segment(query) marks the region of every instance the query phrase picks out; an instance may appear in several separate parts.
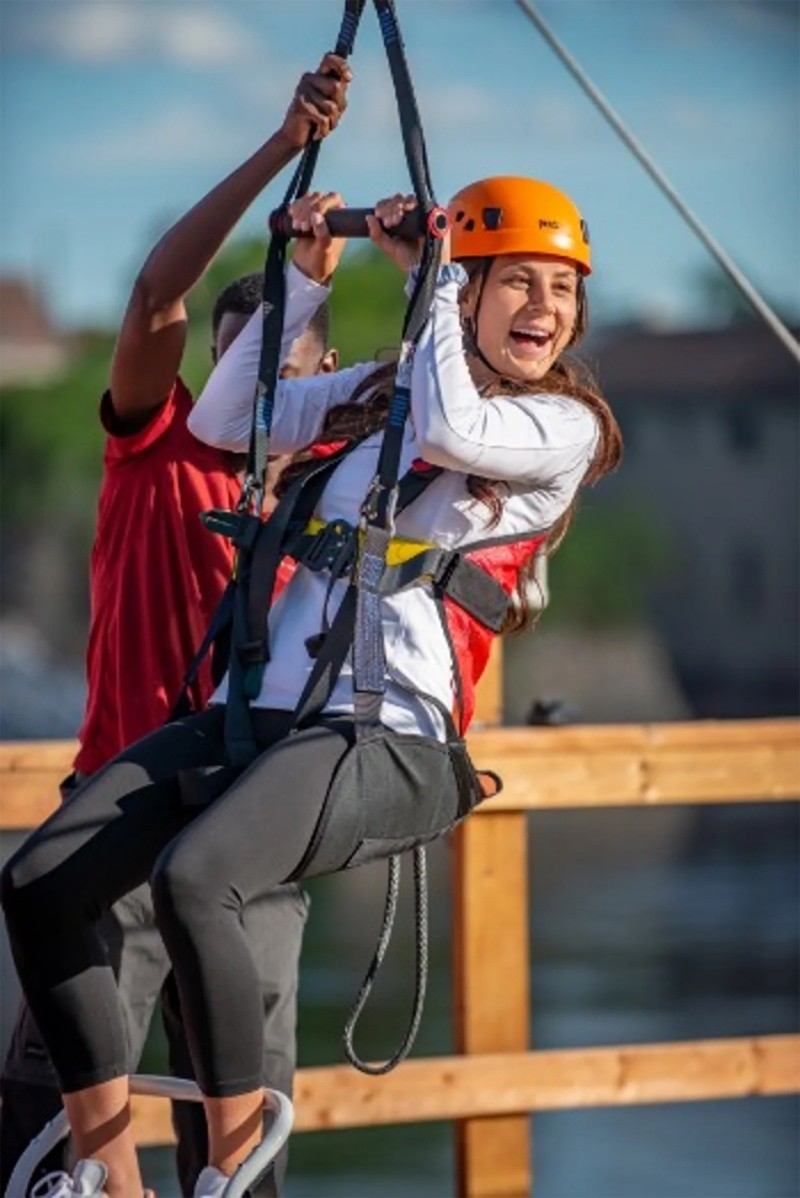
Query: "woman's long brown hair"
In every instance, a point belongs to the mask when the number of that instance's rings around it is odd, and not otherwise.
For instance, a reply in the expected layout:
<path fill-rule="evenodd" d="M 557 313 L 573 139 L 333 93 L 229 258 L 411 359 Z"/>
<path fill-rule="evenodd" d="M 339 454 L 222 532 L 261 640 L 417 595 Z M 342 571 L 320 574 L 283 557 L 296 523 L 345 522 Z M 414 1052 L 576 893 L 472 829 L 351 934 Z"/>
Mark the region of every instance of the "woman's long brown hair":
<path fill-rule="evenodd" d="M 297 452 L 281 473 L 275 487 L 275 493 L 279 498 L 294 479 L 307 469 L 309 461 L 315 460 L 314 447 L 360 440 L 385 428 L 396 374 L 396 362 L 381 364 L 359 384 L 348 401 L 333 408 L 327 414 L 322 431 L 314 446 Z M 591 485 L 619 464 L 622 454 L 622 437 L 617 421 L 587 366 L 577 358 L 559 358 L 536 386 L 536 392 L 569 396 L 584 404 L 595 414 L 599 428 L 597 448 L 580 486 Z M 528 593 L 534 576 L 534 559 L 533 555 L 518 571 L 512 610 L 503 631 L 519 631 L 534 624 Z M 495 527 L 501 518 L 508 487 L 506 483 L 468 474 L 466 483 L 469 494 L 488 508 L 487 528 Z M 507 395 L 530 395 L 531 385 L 499 375 L 480 391 L 485 398 Z M 547 552 L 550 557 L 561 544 L 573 519 L 577 503 L 576 498 L 548 531 Z M 576 345 L 584 335 L 588 321 L 588 306 L 583 276 L 578 277 L 576 325 L 569 345 Z M 490 259 L 462 259 L 470 281 L 489 269 Z"/>

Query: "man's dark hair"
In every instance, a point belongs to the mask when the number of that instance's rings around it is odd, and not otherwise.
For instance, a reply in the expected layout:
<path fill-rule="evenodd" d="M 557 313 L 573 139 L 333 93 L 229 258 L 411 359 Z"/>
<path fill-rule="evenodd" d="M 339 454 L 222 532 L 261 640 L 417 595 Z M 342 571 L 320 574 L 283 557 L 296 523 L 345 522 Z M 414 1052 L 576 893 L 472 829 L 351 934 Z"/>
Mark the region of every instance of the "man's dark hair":
<path fill-rule="evenodd" d="M 263 292 L 263 275 L 259 273 L 252 273 L 240 277 L 229 284 L 217 295 L 212 312 L 212 336 L 216 338 L 223 317 L 227 312 L 249 316 L 261 306 Z"/>
<path fill-rule="evenodd" d="M 212 310 L 212 335 L 215 340 L 223 317 L 227 312 L 250 316 L 261 306 L 263 295 L 263 273 L 257 272 L 242 276 L 229 284 L 218 294 Z M 330 318 L 327 300 L 316 311 L 309 322 L 307 331 L 313 335 L 324 354 L 328 348 Z"/>

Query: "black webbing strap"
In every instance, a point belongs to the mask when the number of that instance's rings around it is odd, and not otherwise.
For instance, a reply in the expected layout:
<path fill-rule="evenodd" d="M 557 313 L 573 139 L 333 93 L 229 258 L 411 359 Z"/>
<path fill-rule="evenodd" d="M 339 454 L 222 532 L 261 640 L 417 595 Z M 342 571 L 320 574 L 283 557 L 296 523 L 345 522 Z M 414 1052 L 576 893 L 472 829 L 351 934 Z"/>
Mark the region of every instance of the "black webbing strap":
<path fill-rule="evenodd" d="M 285 313 L 285 261 L 289 238 L 278 230 L 273 230 L 264 271 L 263 309 L 264 315 L 262 341 L 245 487 L 249 484 L 255 496 L 262 504 L 267 465 L 269 437 L 271 430 L 277 380 L 280 367 L 280 349 Z M 308 192 L 319 154 L 321 142 L 312 140 L 311 134 L 280 207 L 285 209 L 295 198 Z M 365 0 L 346 0 L 334 53 L 346 59 L 352 52 Z"/>
<path fill-rule="evenodd" d="M 358 560 L 356 625 L 353 652 L 354 674 L 354 698 L 357 732 L 363 732 L 378 721 L 387 678 L 380 607 L 380 584 L 393 531 L 399 466 L 410 403 L 411 368 L 414 349 L 427 321 L 441 255 L 441 237 L 429 220 L 424 240 L 422 258 L 403 325 L 403 336 L 395 383 L 375 478 L 370 485 L 362 510 L 363 539 Z M 435 207 L 422 126 L 392 0 L 374 0 L 394 85 L 405 151 L 412 184 L 419 205 L 430 217 Z"/>
<path fill-rule="evenodd" d="M 469 613 L 476 620 L 495 633 L 501 632 L 508 613 L 509 598 L 503 587 L 484 570 L 457 551 L 432 549 L 398 565 L 386 567 L 381 584 L 382 594 L 394 594 L 420 582 L 430 581 L 437 592 L 448 597 Z"/>
<path fill-rule="evenodd" d="M 264 271 L 264 324 L 257 390 L 255 402 L 256 410 L 252 433 L 248 471 L 262 483 L 266 468 L 266 446 L 271 428 L 275 389 L 280 362 L 280 344 L 283 326 L 284 308 L 284 269 L 288 237 L 279 231 L 273 231 Z M 321 142 L 313 140 L 309 133 L 309 139 L 284 197 L 281 208 L 287 207 L 295 198 L 308 192 L 319 155 Z M 346 0 L 334 53 L 346 60 L 352 52 L 365 0 Z"/>
<path fill-rule="evenodd" d="M 251 552 L 250 577 L 248 600 L 248 640 L 236 648 L 247 664 L 246 691 L 248 699 L 252 700 L 260 694 L 264 669 L 270 658 L 269 641 L 269 618 L 279 566 L 299 528 L 305 527 L 332 472 L 344 456 L 343 452 L 325 459 L 292 483 L 277 505 L 267 521 L 261 524 Z"/>
<path fill-rule="evenodd" d="M 192 713 L 193 709 L 189 693 L 191 686 L 196 679 L 203 662 L 209 652 L 229 627 L 232 620 L 235 582 L 232 578 L 228 583 L 213 615 L 203 639 L 185 673 L 181 689 L 168 718 L 168 723 L 184 717 Z"/>
<path fill-rule="evenodd" d="M 324 637 L 314 660 L 314 664 L 295 708 L 293 720 L 293 725 L 298 728 L 303 727 L 321 713 L 332 694 L 343 665 L 352 647 L 357 605 L 357 588 L 351 581 L 331 625 Z"/>
<path fill-rule="evenodd" d="M 258 752 L 252 732 L 249 705 L 260 693 L 264 670 L 269 660 L 269 635 L 268 624 L 279 566 L 290 540 L 305 526 L 329 477 L 344 455 L 340 453 L 327 458 L 291 484 L 266 522 L 258 521 L 256 535 L 248 539 L 247 552 L 240 550 L 237 561 L 238 575 L 233 601 L 233 621 L 225 720 L 226 749 L 232 764 L 247 764 Z M 225 513 L 211 513 L 220 517 Z"/>
<path fill-rule="evenodd" d="M 266 635 L 254 635 L 250 589 L 254 590 L 256 603 L 262 600 L 256 589 L 257 582 L 266 582 L 271 593 L 279 557 L 276 552 L 271 575 L 254 577 L 252 559 L 255 542 L 266 534 L 272 544 L 278 544 L 279 529 L 265 534 L 251 522 L 260 524 L 265 496 L 270 436 L 280 364 L 280 351 L 285 315 L 285 271 L 288 237 L 276 229 L 271 238 L 264 271 L 262 341 L 245 478 L 237 510 L 243 519 L 250 522 L 247 537 L 237 542 L 236 591 L 233 602 L 232 642 L 225 721 L 225 741 L 231 764 L 245 765 L 257 754 L 249 713 L 249 701 L 257 695 L 268 654 Z M 310 137 L 283 199 L 282 208 L 309 189 L 321 145 Z M 335 52 L 344 59 L 351 53 L 365 0 L 346 0 Z"/>

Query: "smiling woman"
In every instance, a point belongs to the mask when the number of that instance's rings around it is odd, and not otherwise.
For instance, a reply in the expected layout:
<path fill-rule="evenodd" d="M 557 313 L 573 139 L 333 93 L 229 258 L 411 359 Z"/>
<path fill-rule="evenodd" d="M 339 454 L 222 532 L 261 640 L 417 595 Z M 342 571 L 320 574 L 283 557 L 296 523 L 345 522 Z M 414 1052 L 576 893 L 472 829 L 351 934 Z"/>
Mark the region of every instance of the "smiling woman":
<path fill-rule="evenodd" d="M 523 554 L 515 566 L 513 591 L 504 626 L 505 632 L 525 628 L 533 614 L 527 597 L 537 591 L 537 560 L 558 548 L 571 522 L 577 488 L 595 481 L 618 464 L 622 444 L 616 421 L 585 366 L 562 352 L 580 342 L 589 320 L 585 280 L 592 270 L 588 228 L 573 200 L 547 182 L 504 176 L 479 181 L 459 191 L 450 202 L 452 274 L 457 302 L 459 355 L 444 333 L 449 326 L 436 304 L 432 316 L 439 365 L 429 382 L 438 399 L 425 409 L 411 401 L 420 454 L 428 463 L 461 472 L 468 495 L 481 507 L 493 540 L 519 527 L 506 508 L 515 478 L 536 480 L 527 492 L 528 516 L 548 536 L 537 553 Z M 322 440 L 335 444 L 362 442 L 385 428 L 396 367 L 389 365 L 364 374 L 347 402 L 332 406 L 326 415 Z M 377 220 L 371 219 L 372 240 L 403 270 L 414 270 L 418 248 L 384 232 Z M 382 225 L 392 227 L 416 204 L 413 197 L 397 196 L 378 205 Z M 460 686 L 467 703 L 461 718 L 468 722 L 476 661 L 459 663 Z M 279 487 L 284 488 L 309 465 L 302 453 L 283 475 Z"/>
<path fill-rule="evenodd" d="M 456 194 L 451 205 L 454 224 L 453 253 L 464 265 L 474 286 L 463 315 L 477 355 L 491 371 L 527 382 L 542 380 L 564 349 L 578 341 L 584 332 L 587 316 L 583 277 L 591 272 L 588 227 L 571 200 L 549 184 L 525 178 L 503 177 L 476 183 Z M 494 348 L 484 352 L 481 341 Z"/>

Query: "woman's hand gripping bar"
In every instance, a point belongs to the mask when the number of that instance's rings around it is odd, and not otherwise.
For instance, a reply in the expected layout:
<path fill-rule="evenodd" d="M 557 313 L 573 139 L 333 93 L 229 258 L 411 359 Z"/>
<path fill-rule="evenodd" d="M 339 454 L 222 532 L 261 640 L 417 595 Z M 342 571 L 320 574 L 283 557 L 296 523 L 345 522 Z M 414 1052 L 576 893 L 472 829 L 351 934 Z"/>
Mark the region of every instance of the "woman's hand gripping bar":
<path fill-rule="evenodd" d="M 418 209 L 408 212 L 397 225 L 385 229 L 390 236 L 412 240 L 423 236 L 427 233 L 436 238 L 443 238 L 449 227 L 449 217 L 446 209 L 438 206 L 431 209 L 427 214 Z M 375 213 L 373 208 L 341 208 L 326 212 L 325 217 L 331 236 L 338 238 L 366 238 L 370 236 L 366 218 Z M 270 213 L 269 223 L 270 231 L 290 238 L 304 238 L 313 236 L 311 229 L 299 229 L 292 226 L 291 217 L 284 207 Z"/>

